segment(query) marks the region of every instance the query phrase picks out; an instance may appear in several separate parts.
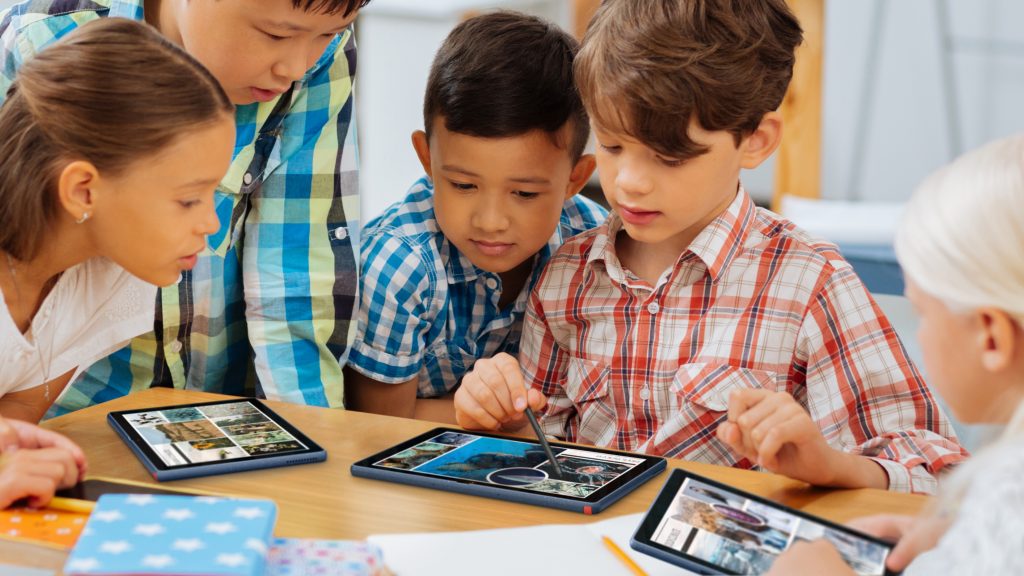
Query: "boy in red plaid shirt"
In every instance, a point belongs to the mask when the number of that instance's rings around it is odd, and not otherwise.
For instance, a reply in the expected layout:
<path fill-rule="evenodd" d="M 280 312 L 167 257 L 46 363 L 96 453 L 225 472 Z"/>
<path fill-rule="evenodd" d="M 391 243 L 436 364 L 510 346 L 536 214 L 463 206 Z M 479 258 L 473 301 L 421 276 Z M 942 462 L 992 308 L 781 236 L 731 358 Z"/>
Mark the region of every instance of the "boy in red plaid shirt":
<path fill-rule="evenodd" d="M 593 123 L 601 185 L 613 212 L 604 226 L 574 237 L 552 258 L 535 288 L 527 313 L 518 362 L 508 354 L 477 362 L 454 397 L 459 424 L 472 429 L 520 428 L 527 405 L 541 411 L 546 433 L 569 441 L 746 468 L 758 467 L 818 485 L 933 492 L 936 472 L 966 456 L 887 319 L 834 245 L 813 238 L 773 213 L 756 207 L 739 182 L 740 169 L 754 169 L 777 149 L 783 126 L 777 110 L 788 86 L 801 29 L 783 0 L 738 3 L 728 0 L 606 0 L 591 23 L 575 65 L 576 80 Z"/>

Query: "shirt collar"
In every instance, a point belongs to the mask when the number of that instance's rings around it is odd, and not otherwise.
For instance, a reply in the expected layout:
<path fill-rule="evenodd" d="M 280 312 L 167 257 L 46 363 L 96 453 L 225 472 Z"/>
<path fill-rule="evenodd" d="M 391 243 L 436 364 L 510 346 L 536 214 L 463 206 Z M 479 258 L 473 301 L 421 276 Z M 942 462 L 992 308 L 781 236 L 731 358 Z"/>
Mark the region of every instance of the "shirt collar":
<path fill-rule="evenodd" d="M 143 19 L 144 13 L 144 4 L 143 0 L 112 0 L 109 12 L 109 17 L 122 17 L 137 20 Z"/>
<path fill-rule="evenodd" d="M 457 248 L 439 229 L 438 233 L 440 237 L 440 241 L 439 252 L 446 269 L 449 284 L 452 284 L 473 281 L 481 275 L 487 275 L 489 273 L 478 268 L 464 255 L 460 252 Z"/>
<path fill-rule="evenodd" d="M 735 198 L 725 211 L 715 218 L 696 236 L 687 249 L 681 254 L 676 264 L 677 267 L 691 254 L 700 259 L 706 266 L 713 281 L 717 281 L 720 276 L 740 251 L 749 233 L 756 211 L 756 206 L 741 185 Z M 587 260 L 587 265 L 603 261 L 610 276 L 620 282 L 625 282 L 625 276 L 615 250 L 615 239 L 623 227 L 621 219 L 616 212 L 612 212 L 597 234 Z"/>

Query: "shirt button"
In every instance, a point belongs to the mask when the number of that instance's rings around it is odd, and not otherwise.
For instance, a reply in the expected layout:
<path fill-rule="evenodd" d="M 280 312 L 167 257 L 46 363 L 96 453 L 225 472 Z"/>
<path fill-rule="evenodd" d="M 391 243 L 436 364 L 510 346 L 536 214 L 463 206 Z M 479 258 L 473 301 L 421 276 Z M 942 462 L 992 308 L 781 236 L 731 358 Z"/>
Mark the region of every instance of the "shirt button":
<path fill-rule="evenodd" d="M 487 278 L 486 282 L 485 283 L 488 289 L 493 290 L 497 288 L 498 283 L 496 279 L 492 278 Z"/>
<path fill-rule="evenodd" d="M 339 227 L 334 230 L 334 235 L 337 240 L 343 240 L 348 238 L 349 234 L 347 228 L 343 227 Z"/>
<path fill-rule="evenodd" d="M 182 350 L 183 346 L 183 345 L 180 340 L 174 340 L 170 345 L 171 352 L 178 353 Z"/>
<path fill-rule="evenodd" d="M 244 174 L 243 179 L 243 183 L 246 185 L 252 184 L 253 178 L 252 174 L 248 172 Z"/>
<path fill-rule="evenodd" d="M 645 387 L 640 390 L 639 395 L 642 400 L 648 400 L 650 397 L 650 392 L 649 388 Z"/>
<path fill-rule="evenodd" d="M 648 312 L 652 315 L 656 315 L 660 310 L 660 305 L 656 302 L 651 302 L 647 307 Z"/>

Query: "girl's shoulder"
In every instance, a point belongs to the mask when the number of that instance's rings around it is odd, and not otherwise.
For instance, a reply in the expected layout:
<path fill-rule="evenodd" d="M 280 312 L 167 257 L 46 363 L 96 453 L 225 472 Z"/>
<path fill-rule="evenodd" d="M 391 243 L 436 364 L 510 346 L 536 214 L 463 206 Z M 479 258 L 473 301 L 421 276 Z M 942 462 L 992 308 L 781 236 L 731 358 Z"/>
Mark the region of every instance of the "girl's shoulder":
<path fill-rule="evenodd" d="M 955 505 L 955 520 L 935 548 L 916 559 L 905 573 L 909 576 L 935 573 L 1024 574 L 1024 557 L 1019 550 L 1024 532 L 1024 484 L 1019 479 L 1024 476 L 1024 437 L 1019 436 L 1013 439 L 1004 439 L 995 446 L 976 455 L 977 461 L 964 464 L 971 467 L 969 484 L 964 487 L 963 498 Z"/>

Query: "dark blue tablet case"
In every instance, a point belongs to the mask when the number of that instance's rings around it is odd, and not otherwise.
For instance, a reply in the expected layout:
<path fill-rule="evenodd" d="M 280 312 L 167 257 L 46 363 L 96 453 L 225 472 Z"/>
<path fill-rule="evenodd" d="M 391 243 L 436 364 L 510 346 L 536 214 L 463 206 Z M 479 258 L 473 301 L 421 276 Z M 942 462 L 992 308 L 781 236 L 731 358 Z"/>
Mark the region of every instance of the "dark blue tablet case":
<path fill-rule="evenodd" d="M 360 466 L 354 463 L 351 467 L 351 475 L 356 476 L 471 495 L 565 510 L 587 514 L 597 514 L 666 469 L 667 465 L 665 460 L 659 458 L 650 468 L 595 502 L 587 502 L 565 497 L 550 496 L 540 493 L 459 481 L 447 478 L 421 475 L 398 470 L 379 468 L 368 465 Z"/>
<path fill-rule="evenodd" d="M 124 412 L 110 412 L 107 419 L 110 425 L 130 448 L 156 481 L 167 481 L 231 473 L 252 470 L 310 463 L 325 461 L 327 457 L 326 451 L 321 448 L 315 451 L 292 454 L 271 455 L 257 458 L 189 465 L 163 470 L 159 469 L 151 460 L 149 456 L 117 421 L 116 415 Z M 275 420 L 279 425 L 281 420 Z M 308 437 L 302 440 L 309 441 Z"/>

